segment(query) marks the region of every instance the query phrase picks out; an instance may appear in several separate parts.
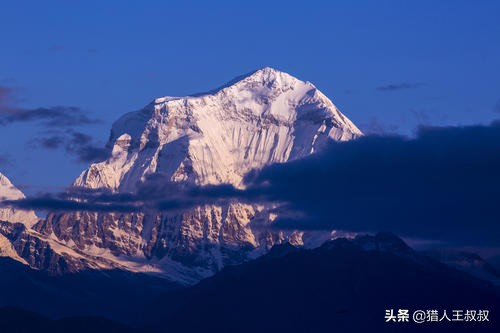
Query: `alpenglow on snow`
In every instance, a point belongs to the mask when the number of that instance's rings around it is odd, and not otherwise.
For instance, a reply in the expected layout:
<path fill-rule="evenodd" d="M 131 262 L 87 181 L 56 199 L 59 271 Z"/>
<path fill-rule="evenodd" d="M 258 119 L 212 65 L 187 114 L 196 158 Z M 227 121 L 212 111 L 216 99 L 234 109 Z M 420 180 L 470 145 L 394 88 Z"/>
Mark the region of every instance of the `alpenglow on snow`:
<path fill-rule="evenodd" d="M 216 90 L 191 96 L 158 98 L 141 110 L 125 114 L 113 124 L 108 145 L 112 149 L 111 156 L 105 161 L 93 164 L 74 181 L 73 186 L 94 189 L 107 189 L 117 193 L 134 192 L 146 177 L 153 174 L 171 182 L 201 185 L 231 184 L 239 188 L 244 187 L 243 178 L 250 171 L 277 162 L 284 162 L 304 157 L 323 148 L 328 140 L 345 141 L 354 139 L 362 135 L 358 128 L 336 108 L 332 102 L 311 83 L 302 81 L 290 75 L 271 68 L 265 68 L 236 79 Z M 184 283 L 192 283 L 219 270 L 226 265 L 238 263 L 265 253 L 273 245 L 286 242 L 296 245 L 304 245 L 303 231 L 277 231 L 256 227 L 271 223 L 276 217 L 266 205 L 232 202 L 227 204 L 199 206 L 182 212 L 158 211 L 147 211 L 135 213 L 99 213 L 95 212 L 51 213 L 33 227 L 34 231 L 57 244 L 56 253 L 64 246 L 81 256 L 93 267 L 116 267 L 133 271 L 150 271 L 162 274 L 167 278 Z"/>

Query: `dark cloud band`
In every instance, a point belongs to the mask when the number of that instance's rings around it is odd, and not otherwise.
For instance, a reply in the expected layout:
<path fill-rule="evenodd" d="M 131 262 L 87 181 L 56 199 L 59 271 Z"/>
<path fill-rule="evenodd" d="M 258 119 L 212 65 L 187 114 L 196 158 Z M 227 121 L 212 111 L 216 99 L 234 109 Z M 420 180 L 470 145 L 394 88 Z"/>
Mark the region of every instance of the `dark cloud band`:
<path fill-rule="evenodd" d="M 13 123 L 38 121 L 48 127 L 73 127 L 99 123 L 99 120 L 90 117 L 82 110 L 76 107 L 72 107 L 56 106 L 57 107 L 29 109 L 5 108 L 0 109 L 0 125 L 4 126 Z"/>
<path fill-rule="evenodd" d="M 91 136 L 76 130 L 76 128 L 101 123 L 101 120 L 89 116 L 87 112 L 77 107 L 55 106 L 57 107 L 28 109 L 20 108 L 13 105 L 13 101 L 14 89 L 10 87 L 0 86 L 0 126 L 5 126 L 16 123 L 28 123 L 33 122 L 44 129 L 37 137 L 29 141 L 29 145 L 33 147 L 49 149 L 57 149 L 62 148 L 69 154 L 76 156 L 77 160 L 85 163 L 103 160 L 108 156 L 108 149 L 103 148 L 96 144 Z"/>
<path fill-rule="evenodd" d="M 199 205 L 219 203 L 235 200 L 250 203 L 279 203 L 277 210 L 283 212 L 275 222 L 276 228 L 331 229 L 358 231 L 373 231 L 388 230 L 403 236 L 452 241 L 468 244 L 500 244 L 500 123 L 494 123 L 488 126 L 448 127 L 422 127 L 414 139 L 397 136 L 368 136 L 351 142 L 333 143 L 324 151 L 301 160 L 269 166 L 246 177 L 246 190 L 240 190 L 228 185 L 198 187 L 193 185 L 172 183 L 160 175 L 149 176 L 138 188 L 136 193 L 121 194 L 83 189 L 74 189 L 57 198 L 33 198 L 5 203 L 16 207 L 55 210 L 135 211 L 145 208 L 164 210 L 182 210 Z M 73 198 L 83 198 L 79 205 L 74 203 Z"/>

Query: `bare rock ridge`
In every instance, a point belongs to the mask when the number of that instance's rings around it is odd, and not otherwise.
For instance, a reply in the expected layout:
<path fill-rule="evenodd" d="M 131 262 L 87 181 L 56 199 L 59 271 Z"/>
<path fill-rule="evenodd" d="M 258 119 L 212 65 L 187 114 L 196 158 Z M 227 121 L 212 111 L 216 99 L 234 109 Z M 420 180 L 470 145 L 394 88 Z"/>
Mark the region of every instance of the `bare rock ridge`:
<path fill-rule="evenodd" d="M 125 114 L 113 124 L 108 145 L 113 148 L 110 158 L 102 162 L 92 164 L 74 181 L 73 186 L 95 189 L 107 189 L 119 193 L 134 192 L 147 176 L 155 174 L 171 182 L 201 185 L 216 184 L 231 184 L 240 188 L 244 187 L 243 178 L 251 169 L 259 169 L 271 163 L 284 162 L 304 157 L 323 148 L 328 140 L 344 141 L 354 139 L 362 135 L 358 128 L 338 110 L 332 102 L 313 85 L 271 68 L 265 68 L 239 78 L 216 90 L 191 96 L 158 98 L 141 110 Z M 254 226 L 273 222 L 274 218 L 266 205 L 251 205 L 233 202 L 225 205 L 206 205 L 180 212 L 161 211 L 133 213 L 96 213 L 92 212 L 52 213 L 28 231 L 41 237 L 57 252 L 79 258 L 78 264 L 99 267 L 117 267 L 130 270 L 155 272 L 180 283 L 192 283 L 219 270 L 227 264 L 239 263 L 262 254 L 275 244 L 286 243 L 302 245 L 305 239 L 301 231 L 289 232 L 264 231 Z"/>
<path fill-rule="evenodd" d="M 0 207 L 0 257 L 9 257 L 22 263 L 38 269 L 43 269 L 55 274 L 59 274 L 68 272 L 72 272 L 87 268 L 99 268 L 91 261 L 87 261 L 84 257 L 77 254 L 64 246 L 37 233 L 33 228 L 39 219 L 33 210 L 25 210 L 8 207 Z M 25 196 L 18 188 L 13 185 L 7 177 L 0 173 L 0 201 L 9 200 L 16 200 L 25 198 Z"/>

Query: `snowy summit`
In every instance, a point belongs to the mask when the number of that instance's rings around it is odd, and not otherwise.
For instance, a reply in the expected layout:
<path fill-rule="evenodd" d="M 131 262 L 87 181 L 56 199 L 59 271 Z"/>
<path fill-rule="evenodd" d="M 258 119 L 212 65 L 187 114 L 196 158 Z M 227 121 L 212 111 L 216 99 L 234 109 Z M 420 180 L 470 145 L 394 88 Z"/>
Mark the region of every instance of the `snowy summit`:
<path fill-rule="evenodd" d="M 269 164 L 302 158 L 322 149 L 329 140 L 344 141 L 354 139 L 362 135 L 358 128 L 336 108 L 334 104 L 310 82 L 302 81 L 286 73 L 270 68 L 265 68 L 236 79 L 216 90 L 191 96 L 158 98 L 141 110 L 125 114 L 113 124 L 108 145 L 113 152 L 107 160 L 90 165 L 74 182 L 73 186 L 95 189 L 108 189 L 119 193 L 134 192 L 147 176 L 153 174 L 171 182 L 182 182 L 200 185 L 227 183 L 242 188 L 244 176 L 253 169 L 260 169 Z M 306 237 L 303 231 L 279 231 L 258 227 L 272 223 L 277 217 L 266 204 L 231 203 L 201 206 L 181 211 L 151 211 L 135 213 L 98 213 L 94 212 L 52 213 L 27 231 L 29 237 L 43 237 L 52 251 L 50 259 L 65 257 L 65 269 L 78 270 L 82 267 L 117 267 L 128 270 L 157 272 L 172 280 L 183 283 L 192 283 L 212 274 L 228 264 L 235 264 L 263 254 L 275 244 L 289 243 L 295 245 L 303 245 L 314 237 Z M 9 237 L 19 237 L 20 233 L 11 232 Z"/>
<path fill-rule="evenodd" d="M 106 188 L 129 191 L 147 174 L 159 172 L 174 181 L 187 181 L 203 185 L 226 183 L 239 186 L 244 175 L 253 168 L 261 168 L 265 165 L 276 162 L 283 162 L 305 156 L 321 148 L 328 139 L 343 141 L 352 139 L 362 135 L 359 129 L 337 109 L 333 103 L 311 83 L 302 81 L 286 73 L 267 67 L 240 78 L 212 92 L 191 96 L 158 98 L 142 110 L 126 114 L 113 125 L 109 144 L 113 146 L 113 157 L 104 162 L 93 165 L 75 181 L 75 185 L 93 188 Z"/>

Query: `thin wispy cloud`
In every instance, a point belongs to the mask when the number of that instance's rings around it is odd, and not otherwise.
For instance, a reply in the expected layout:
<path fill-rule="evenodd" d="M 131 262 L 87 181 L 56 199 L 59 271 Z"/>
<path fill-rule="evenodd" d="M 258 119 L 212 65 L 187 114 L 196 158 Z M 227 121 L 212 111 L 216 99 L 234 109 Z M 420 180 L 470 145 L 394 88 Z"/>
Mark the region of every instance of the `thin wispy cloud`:
<path fill-rule="evenodd" d="M 395 125 L 387 124 L 383 123 L 379 118 L 375 117 L 370 117 L 366 123 L 362 123 L 360 127 L 362 128 L 363 132 L 364 133 L 368 135 L 383 135 L 394 134 L 398 131 L 399 127 Z"/>
<path fill-rule="evenodd" d="M 49 127 L 74 127 L 101 123 L 98 119 L 89 117 L 87 113 L 78 107 L 54 106 L 56 107 L 28 109 L 12 108 L 4 108 L 0 109 L 0 126 L 3 126 L 14 123 L 33 122 L 38 122 L 43 125 Z"/>
<path fill-rule="evenodd" d="M 100 144 L 91 136 L 85 133 L 75 131 L 70 129 L 66 131 L 49 131 L 38 137 L 29 141 L 28 146 L 32 148 L 42 148 L 52 150 L 62 149 L 69 155 L 75 157 L 77 161 L 84 163 L 90 163 L 104 160 L 109 156 L 110 150 L 104 147 Z"/>
<path fill-rule="evenodd" d="M 34 122 L 46 127 L 75 127 L 96 124 L 102 122 L 98 119 L 90 116 L 88 112 L 78 107 L 72 106 L 61 106 L 30 108 L 23 108 L 16 105 L 14 96 L 16 89 L 8 86 L 0 86 L 0 126 L 4 126 L 15 123 L 21 123 Z"/>
<path fill-rule="evenodd" d="M 43 193 L 36 196 L 23 199 L 0 202 L 0 207 L 4 206 L 26 209 L 33 209 L 53 211 L 83 211 L 106 212 L 138 212 L 146 209 L 175 211 L 179 211 L 206 204 L 222 204 L 238 198 L 247 201 L 260 201 L 265 200 L 258 191 L 244 191 L 236 189 L 230 185 L 207 186 L 203 187 L 170 182 L 158 175 L 147 177 L 145 182 L 138 185 L 137 191 L 133 193 L 114 193 L 106 189 L 93 189 L 74 187 L 59 193 Z"/>
<path fill-rule="evenodd" d="M 14 88 L 0 86 L 0 127 L 4 127 L 13 124 L 20 124 L 31 123 L 36 125 L 39 129 L 37 137 L 28 141 L 28 146 L 52 150 L 59 149 L 63 149 L 69 154 L 75 157 L 77 161 L 85 163 L 106 159 L 108 153 L 107 149 L 100 145 L 89 135 L 77 129 L 98 124 L 102 121 L 91 116 L 87 112 L 78 107 L 68 106 L 58 106 L 46 108 L 36 108 L 32 109 L 20 108 L 13 103 Z"/>
<path fill-rule="evenodd" d="M 412 89 L 419 88 L 425 85 L 424 83 L 417 83 L 401 82 L 403 83 L 398 83 L 383 85 L 377 87 L 376 90 L 383 92 L 391 92 L 403 90 L 408 90 Z"/>

